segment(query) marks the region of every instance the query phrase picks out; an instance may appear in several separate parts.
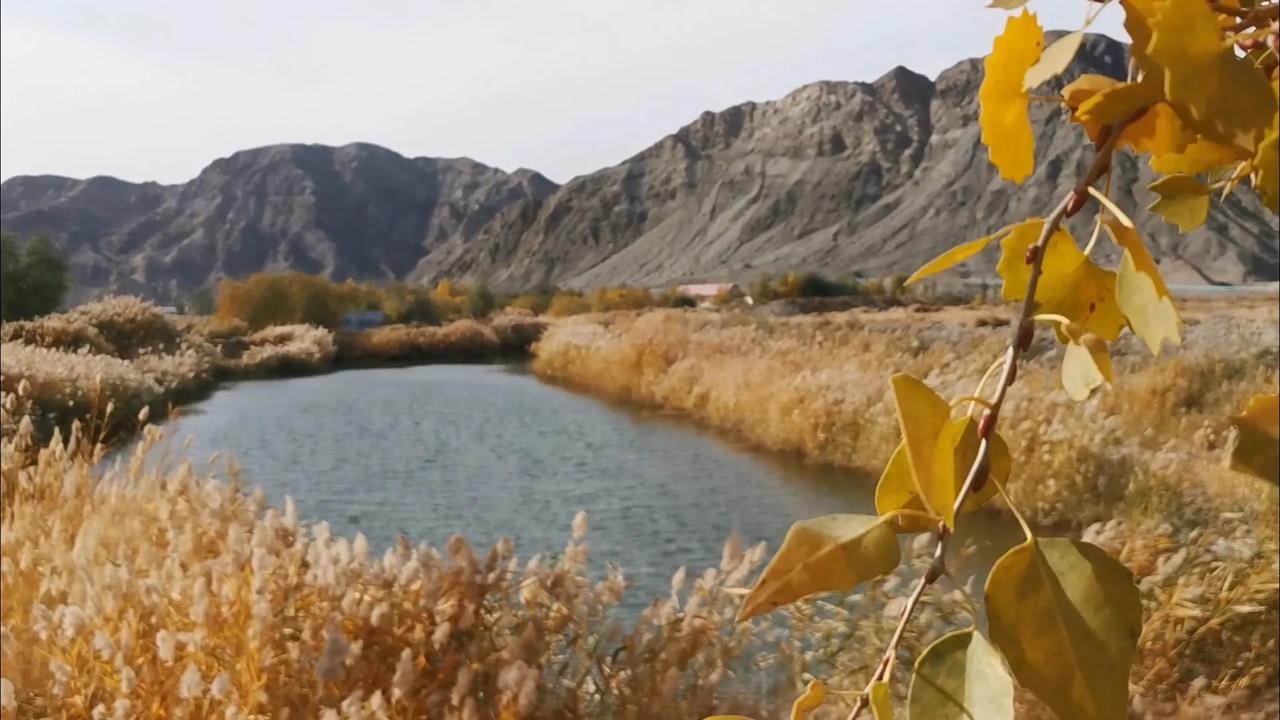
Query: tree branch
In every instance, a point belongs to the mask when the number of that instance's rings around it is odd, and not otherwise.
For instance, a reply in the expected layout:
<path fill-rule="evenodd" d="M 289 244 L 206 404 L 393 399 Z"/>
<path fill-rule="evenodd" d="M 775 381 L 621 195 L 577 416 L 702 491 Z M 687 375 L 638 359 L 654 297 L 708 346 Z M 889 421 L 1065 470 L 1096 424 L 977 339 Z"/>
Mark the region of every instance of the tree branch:
<path fill-rule="evenodd" d="M 1106 173 L 1124 128 L 1145 113 L 1146 108 L 1111 126 L 1091 165 L 1078 185 L 1062 199 L 1045 220 L 1040 236 L 1028 252 L 1027 260 L 1030 266 L 1030 274 L 1019 320 L 1014 326 L 1012 338 L 1006 352 L 999 383 L 979 426 L 980 440 L 978 451 L 954 504 L 953 516 L 959 519 L 962 506 L 979 485 L 979 479 L 985 481 L 989 472 L 990 439 L 994 432 L 1003 403 L 1016 377 L 1018 362 L 1028 347 L 1034 332 L 1033 316 L 1037 307 L 1035 295 L 1042 272 L 1045 250 L 1051 238 L 1065 220 L 1072 205 L 1082 205 L 1084 200 L 1075 200 L 1079 196 L 1089 197 L 1086 189 Z M 852 708 L 846 720 L 855 720 L 867 706 L 871 689 L 876 682 L 886 681 L 890 676 L 905 629 L 926 588 L 944 574 L 946 549 L 951 533 L 945 523 L 939 523 L 938 539 L 930 567 L 921 577 L 905 605 L 898 624 L 872 677 Z"/>

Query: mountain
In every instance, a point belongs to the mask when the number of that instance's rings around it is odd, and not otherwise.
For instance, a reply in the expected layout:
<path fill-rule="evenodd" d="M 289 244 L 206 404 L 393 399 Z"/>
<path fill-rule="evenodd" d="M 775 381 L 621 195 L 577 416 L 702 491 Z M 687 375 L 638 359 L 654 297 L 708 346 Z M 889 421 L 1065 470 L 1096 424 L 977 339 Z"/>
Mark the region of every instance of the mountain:
<path fill-rule="evenodd" d="M 1037 168 L 1021 187 L 1000 180 L 979 141 L 977 91 L 982 79 L 982 61 L 966 59 L 931 80 L 900 66 L 872 83 L 826 81 L 809 84 L 776 101 L 745 103 L 701 117 L 620 164 L 557 185 L 530 170 L 508 173 L 465 159 L 408 158 L 372 145 L 285 145 L 247 150 L 217 161 L 183 185 L 132 184 L 108 178 L 14 177 L 0 187 L 0 227 L 13 233 L 51 232 L 69 252 L 81 293 L 126 290 L 169 299 L 218 280 L 266 269 L 300 269 L 338 279 L 481 279 L 506 290 L 551 283 L 580 287 L 623 283 L 656 287 L 680 281 L 750 279 L 764 272 L 803 270 L 874 275 L 908 272 L 947 247 L 1049 209 L 1091 159 L 1092 148 L 1053 102 L 1033 104 Z M 1232 282 L 1280 278 L 1277 223 L 1245 189 L 1217 205 L 1206 226 L 1184 236 L 1143 209 L 1152 199 L 1145 187 L 1153 177 L 1145 162 L 1123 154 L 1114 165 L 1114 197 L 1138 222 L 1171 282 Z M 1066 78 L 1085 71 L 1121 77 L 1128 57 L 1124 44 L 1097 35 L 1088 37 Z M 1071 226 L 1077 236 L 1087 236 L 1091 228 L 1083 213 Z M 979 259 L 969 272 L 990 275 L 993 258 Z"/>
<path fill-rule="evenodd" d="M 0 185 L 3 230 L 22 235 L 45 231 L 55 236 L 68 254 L 79 296 L 112 291 L 136 292 L 163 299 L 182 296 L 225 277 L 237 277 L 263 270 L 299 270 L 335 279 L 392 280 L 409 276 L 421 258 L 447 242 L 466 244 L 503 209 L 521 201 L 546 199 L 558 188 L 555 183 L 529 170 L 507 173 L 468 159 L 408 158 L 373 144 L 353 144 L 335 148 L 316 145 L 278 145 L 243 151 L 213 162 L 191 181 L 180 185 L 136 184 L 103 177 L 80 180 L 48 176 L 14 177 Z"/>
<path fill-rule="evenodd" d="M 820 82 L 802 87 L 778 101 L 743 104 L 703 116 L 623 163 L 573 180 L 547 199 L 527 201 L 501 214 L 477 238 L 484 245 L 463 250 L 444 246 L 422 260 L 419 276 L 483 276 L 499 285 L 520 286 L 547 280 L 585 287 L 607 283 L 662 284 L 677 280 L 720 280 L 798 269 L 878 275 L 911 271 L 944 249 L 1029 216 L 1046 214 L 1093 158 L 1079 128 L 1062 122 L 1064 111 L 1051 102 L 1033 105 L 1037 163 L 1035 174 L 1020 187 L 1000 180 L 980 142 L 977 97 L 983 63 L 973 58 L 947 69 L 934 81 L 899 66 L 874 82 Z M 1246 189 L 1219 205 L 1207 225 L 1185 236 L 1143 209 L 1152 199 L 1145 187 L 1154 177 L 1145 163 L 1125 154 L 1114 167 L 1115 200 L 1133 214 L 1171 280 L 1193 282 L 1275 280 L 1280 274 L 1276 221 Z M 1127 61 L 1126 46 L 1103 36 L 1089 36 L 1066 77 L 1055 82 L 1053 93 L 1082 71 L 1123 77 Z M 985 257 L 974 263 L 974 272 L 989 274 L 995 258 Z M 1071 223 L 1077 235 L 1090 233 L 1088 218 Z"/>

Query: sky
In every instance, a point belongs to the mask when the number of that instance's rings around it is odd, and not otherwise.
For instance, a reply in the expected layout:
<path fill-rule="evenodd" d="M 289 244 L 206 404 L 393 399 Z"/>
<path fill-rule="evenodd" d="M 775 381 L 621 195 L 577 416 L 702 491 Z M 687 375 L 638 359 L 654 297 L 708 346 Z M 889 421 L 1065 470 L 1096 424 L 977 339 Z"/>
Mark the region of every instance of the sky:
<path fill-rule="evenodd" d="M 109 175 L 132 181 L 184 182 L 210 162 L 242 149 L 276 143 L 377 143 L 408 156 L 465 156 L 508 170 L 530 167 L 559 182 L 620 162 L 709 110 L 780 97 L 801 85 L 818 80 L 873 80 L 898 64 L 933 77 L 957 61 L 987 54 L 1007 15 L 976 0 L 931 0 L 909 3 L 857 0 L 389 0 L 361 2 L 226 0 L 198 3 L 155 0 L 0 0 L 0 178 L 22 174 Z M 1047 29 L 1078 29 L 1089 4 L 1080 0 L 1037 0 L 1030 5 Z M 1124 40 L 1120 9 L 1112 7 L 1090 29 Z"/>

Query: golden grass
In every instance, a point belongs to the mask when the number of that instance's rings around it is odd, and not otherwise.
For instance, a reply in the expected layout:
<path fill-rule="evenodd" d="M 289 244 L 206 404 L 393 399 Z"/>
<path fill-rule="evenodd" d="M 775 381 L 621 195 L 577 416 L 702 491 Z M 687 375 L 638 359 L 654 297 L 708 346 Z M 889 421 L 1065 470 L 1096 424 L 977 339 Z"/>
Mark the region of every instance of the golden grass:
<path fill-rule="evenodd" d="M 583 518 L 559 553 L 518 561 L 509 542 L 481 554 L 456 537 L 442 553 L 406 541 L 376 558 L 363 538 L 333 538 L 325 525 L 301 526 L 290 503 L 274 509 L 239 484 L 144 460 L 148 447 L 108 468 L 98 431 L 71 421 L 117 416 L 120 428 L 137 428 L 134 414 L 208 368 L 271 367 L 281 353 L 321 368 L 334 338 L 319 328 L 296 326 L 257 332 L 239 362 L 210 355 L 201 334 L 185 329 L 187 348 L 123 357 L 34 345 L 24 339 L 3 346 L 3 465 L 0 474 L 0 712 L 5 717 L 319 717 L 403 718 L 671 718 L 731 711 L 774 717 L 810 672 L 838 691 L 860 689 L 895 623 L 895 608 L 928 557 L 918 553 L 889 578 L 851 597 L 822 597 L 742 626 L 732 622 L 739 596 L 726 590 L 749 582 L 766 553 L 727 544 L 724 563 L 687 583 L 680 569 L 670 598 L 659 598 L 633 623 L 612 613 L 626 588 L 621 571 L 590 568 Z M 1069 402 L 1057 387 L 1055 350 L 1043 339 L 1015 387 L 1001 425 L 1017 456 L 1010 492 L 1035 523 L 1088 538 L 1119 556 L 1139 577 L 1147 617 L 1132 680 L 1137 717 L 1272 710 L 1258 696 L 1278 683 L 1276 490 L 1223 469 L 1218 456 L 1227 436 L 1224 418 L 1251 392 L 1275 386 L 1275 311 L 1258 320 L 1214 317 L 1189 328 L 1186 350 L 1154 360 L 1121 345 L 1117 386 L 1082 405 Z M 784 319 L 674 312 L 593 316 L 552 324 L 536 347 L 538 373 L 612 397 L 675 409 L 756 445 L 874 472 L 898 440 L 885 380 L 895 370 L 920 374 L 946 395 L 965 395 L 1007 337 L 961 310 L 924 315 L 892 311 Z M 928 593 L 904 643 L 896 690 L 905 692 L 904 669 L 931 638 L 968 622 L 963 593 L 946 578 Z M 499 321 L 458 326 L 452 345 L 500 339 Z M 387 353 L 425 341 L 408 329 L 386 328 Z M 844 717 L 851 696 L 833 694 L 819 717 Z M 511 317 L 505 332 L 539 334 L 526 317 Z M 62 426 L 46 444 L 36 432 L 41 417 Z M 90 334 L 58 328 L 72 346 Z M 1020 716 L 1044 714 L 1026 699 Z"/>
<path fill-rule="evenodd" d="M 769 712 L 769 694 L 752 687 L 756 674 L 793 656 L 730 621 L 736 601 L 721 588 L 743 583 L 764 557 L 764 548 L 727 548 L 723 564 L 684 585 L 682 570 L 669 598 L 659 598 L 635 621 L 623 624 L 612 611 L 627 589 L 621 570 L 589 571 L 586 515 L 575 518 L 569 543 L 556 554 L 519 559 L 509 540 L 481 553 L 458 536 L 443 553 L 405 541 L 377 556 L 363 537 L 335 538 L 324 523 L 302 526 L 291 503 L 269 509 L 258 492 L 242 492 L 238 484 L 193 475 L 189 466 L 155 469 L 146 463 L 148 444 L 109 468 L 101 465 L 102 450 L 79 440 L 38 447 L 28 427 L 3 440 L 4 532 L 0 542 L 3 675 L 0 702 L 4 717 L 273 717 L 448 718 L 627 718 L 698 717 L 723 704 Z"/>
<path fill-rule="evenodd" d="M 1058 384 L 1059 351 L 1047 337 L 1040 337 L 1005 406 L 1001 427 L 1016 456 L 1008 493 L 1034 524 L 1051 531 L 1088 535 L 1117 552 L 1141 579 L 1148 619 L 1133 680 L 1150 708 L 1190 693 L 1249 694 L 1276 685 L 1280 678 L 1274 629 L 1278 621 L 1277 504 L 1275 488 L 1224 469 L 1220 452 L 1228 434 L 1228 419 L 1249 395 L 1277 386 L 1275 305 L 1263 317 L 1191 315 L 1184 350 L 1152 358 L 1130 341 L 1116 347 L 1121 373 L 1114 387 L 1079 405 L 1069 400 Z M 658 311 L 570 320 L 553 326 L 534 348 L 537 374 L 612 398 L 679 411 L 753 445 L 878 474 L 899 437 L 887 381 L 894 372 L 915 373 L 947 397 L 972 395 L 976 381 L 1007 342 L 1009 330 L 984 327 L 990 311 L 953 310 L 927 316 L 898 311 L 778 319 L 747 315 Z"/>
<path fill-rule="evenodd" d="M 508 357 L 525 355 L 547 326 L 545 321 L 516 313 L 503 313 L 486 322 L 468 319 L 457 320 L 442 326 L 412 325 L 395 325 L 371 329 L 343 336 L 340 341 L 340 358 L 344 360 L 369 360 L 395 362 L 439 362 L 444 361 L 465 362 L 490 361 Z"/>

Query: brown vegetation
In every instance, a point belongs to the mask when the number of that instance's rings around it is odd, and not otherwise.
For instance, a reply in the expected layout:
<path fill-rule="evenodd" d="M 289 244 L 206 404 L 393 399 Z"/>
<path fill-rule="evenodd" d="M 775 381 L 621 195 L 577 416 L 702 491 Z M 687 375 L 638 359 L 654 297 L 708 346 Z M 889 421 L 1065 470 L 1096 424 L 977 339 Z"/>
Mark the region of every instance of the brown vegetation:
<path fill-rule="evenodd" d="M 1089 537 L 1117 553 L 1141 579 L 1147 619 L 1133 679 L 1149 708 L 1191 692 L 1250 695 L 1280 681 L 1273 628 L 1278 621 L 1276 489 L 1223 468 L 1220 453 L 1228 432 L 1227 419 L 1250 395 L 1275 388 L 1277 375 L 1275 305 L 1262 318 L 1223 314 L 1190 318 L 1184 350 L 1151 360 L 1132 342 L 1119 343 L 1116 362 L 1123 368 L 1113 388 L 1080 406 L 1061 391 L 1053 343 L 1043 337 L 1032 350 L 1038 357 L 1021 373 L 1002 417 L 1016 455 L 1009 495 L 1039 527 Z M 535 372 L 611 398 L 679 411 L 754 445 L 877 474 L 899 440 L 886 379 L 895 372 L 917 373 L 947 397 L 966 396 L 1005 342 L 1006 333 L 974 325 L 975 311 L 951 310 L 925 315 L 899 311 L 778 319 L 742 314 L 642 313 L 581 319 L 554 325 L 535 348 Z"/>

